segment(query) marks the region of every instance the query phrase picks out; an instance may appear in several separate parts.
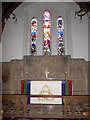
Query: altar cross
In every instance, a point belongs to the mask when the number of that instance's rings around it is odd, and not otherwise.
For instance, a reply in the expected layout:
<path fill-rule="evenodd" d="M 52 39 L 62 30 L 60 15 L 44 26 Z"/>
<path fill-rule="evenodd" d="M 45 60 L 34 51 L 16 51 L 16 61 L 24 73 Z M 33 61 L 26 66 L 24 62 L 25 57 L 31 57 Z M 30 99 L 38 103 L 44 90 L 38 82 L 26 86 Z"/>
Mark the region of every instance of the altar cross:
<path fill-rule="evenodd" d="M 48 73 L 47 69 L 45 73 L 46 78 L 48 78 L 49 71 Z"/>

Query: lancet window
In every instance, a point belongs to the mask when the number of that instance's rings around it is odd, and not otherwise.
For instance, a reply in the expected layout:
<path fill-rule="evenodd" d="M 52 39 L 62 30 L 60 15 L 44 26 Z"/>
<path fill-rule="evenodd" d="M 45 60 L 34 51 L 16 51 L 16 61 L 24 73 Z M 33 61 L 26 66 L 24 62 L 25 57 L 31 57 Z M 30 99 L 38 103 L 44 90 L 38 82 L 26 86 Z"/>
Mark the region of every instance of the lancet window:
<path fill-rule="evenodd" d="M 43 50 L 44 54 L 51 54 L 51 15 L 49 11 L 50 10 L 45 10 L 45 12 L 43 14 L 43 24 L 44 38 L 44 44 L 43 42 L 44 46 L 43 44 Z"/>
<path fill-rule="evenodd" d="M 36 48 L 37 36 L 37 20 L 34 16 L 34 18 L 32 18 L 31 23 L 31 55 L 36 55 Z"/>
<path fill-rule="evenodd" d="M 57 44 L 58 48 L 58 55 L 64 55 L 65 54 L 65 50 L 64 46 L 65 48 L 64 43 L 64 21 L 62 17 L 60 15 L 57 20 L 57 27 L 58 41 L 58 46 Z"/>

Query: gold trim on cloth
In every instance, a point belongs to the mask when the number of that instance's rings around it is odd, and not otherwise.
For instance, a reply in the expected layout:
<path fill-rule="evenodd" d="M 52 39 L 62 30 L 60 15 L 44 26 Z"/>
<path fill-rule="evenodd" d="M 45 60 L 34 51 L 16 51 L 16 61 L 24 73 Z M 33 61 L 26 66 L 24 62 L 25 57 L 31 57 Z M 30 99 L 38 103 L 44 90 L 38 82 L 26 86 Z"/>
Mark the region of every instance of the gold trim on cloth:
<path fill-rule="evenodd" d="M 52 95 L 52 93 L 49 87 L 47 86 L 49 85 L 44 85 L 42 88 L 40 93 L 38 94 L 41 95 Z M 45 101 L 45 100 L 49 101 L 53 101 L 55 99 L 53 98 L 49 98 L 45 97 L 41 98 L 39 96 L 38 100 Z"/>

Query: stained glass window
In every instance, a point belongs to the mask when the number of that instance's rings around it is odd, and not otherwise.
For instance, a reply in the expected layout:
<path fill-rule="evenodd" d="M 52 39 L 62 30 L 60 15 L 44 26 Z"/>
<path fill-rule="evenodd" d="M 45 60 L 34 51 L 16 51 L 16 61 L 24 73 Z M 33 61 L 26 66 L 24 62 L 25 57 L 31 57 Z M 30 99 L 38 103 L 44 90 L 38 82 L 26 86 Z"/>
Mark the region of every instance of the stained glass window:
<path fill-rule="evenodd" d="M 37 34 L 37 20 L 34 16 L 34 18 L 32 18 L 31 23 L 31 55 L 36 55 L 36 46 Z"/>
<path fill-rule="evenodd" d="M 64 41 L 64 21 L 62 17 L 60 15 L 57 20 L 57 26 L 58 40 L 58 55 L 64 55 L 65 54 Z"/>
<path fill-rule="evenodd" d="M 50 36 L 51 24 L 51 15 L 49 11 L 48 10 L 44 10 L 46 11 L 43 13 L 43 22 L 44 36 L 44 43 L 43 48 L 44 54 L 50 54 L 51 52 L 51 36 L 50 38 L 51 34 Z"/>

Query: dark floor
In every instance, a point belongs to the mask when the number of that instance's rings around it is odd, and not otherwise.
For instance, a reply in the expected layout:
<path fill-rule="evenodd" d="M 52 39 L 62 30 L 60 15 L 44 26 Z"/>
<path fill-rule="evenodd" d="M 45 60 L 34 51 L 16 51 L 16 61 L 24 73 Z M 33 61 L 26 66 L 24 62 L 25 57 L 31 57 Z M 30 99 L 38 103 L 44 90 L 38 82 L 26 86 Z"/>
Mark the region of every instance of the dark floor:
<path fill-rule="evenodd" d="M 23 118 L 19 117 L 15 118 L 17 117 L 13 118 L 9 117 L 3 117 L 3 120 L 84 120 L 81 118 L 70 118 L 72 119 L 68 118 L 54 118 L 56 119 L 52 118 L 47 119 L 49 118 L 30 118 L 26 117 L 28 118 L 22 117 Z"/>
<path fill-rule="evenodd" d="M 64 112 L 63 105 L 54 107 L 54 109 L 51 107 L 45 107 L 47 106 L 42 107 L 41 105 L 38 107 L 36 107 L 29 105 L 27 110 L 27 114 L 28 115 L 24 116 L 23 111 L 23 107 L 21 104 L 20 112 L 18 113 L 20 113 L 17 117 L 16 109 L 16 105 L 13 103 L 9 101 L 4 101 L 2 106 L 3 110 L 3 119 L 1 120 L 84 120 L 82 119 L 83 117 L 82 112 L 82 108 L 79 106 L 78 105 L 75 113 L 75 116 L 72 116 L 72 111 L 70 107 L 67 109 L 67 114 L 68 118 L 64 118 Z"/>

